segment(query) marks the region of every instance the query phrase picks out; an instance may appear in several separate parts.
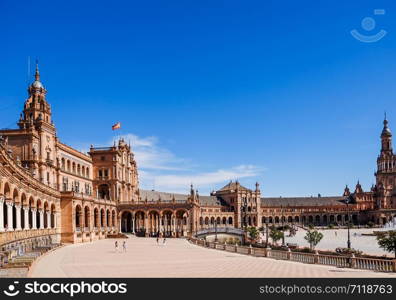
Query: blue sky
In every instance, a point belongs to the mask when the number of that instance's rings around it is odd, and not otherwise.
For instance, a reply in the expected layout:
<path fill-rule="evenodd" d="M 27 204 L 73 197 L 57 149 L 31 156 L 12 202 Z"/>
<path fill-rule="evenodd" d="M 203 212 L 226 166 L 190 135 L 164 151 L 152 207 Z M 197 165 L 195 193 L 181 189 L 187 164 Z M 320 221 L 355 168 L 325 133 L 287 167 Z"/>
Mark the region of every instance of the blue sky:
<path fill-rule="evenodd" d="M 340 195 L 346 183 L 354 187 L 358 178 L 366 190 L 374 181 L 375 161 L 379 151 L 379 138 L 385 109 L 392 128 L 396 131 L 395 81 L 396 77 L 395 35 L 396 29 L 396 4 L 392 1 L 349 1 L 345 3 L 330 1 L 44 1 L 2 1 L 0 5 L 0 26 L 2 33 L 0 88 L 1 127 L 14 127 L 26 96 L 27 79 L 27 58 L 39 58 L 42 80 L 47 90 L 59 136 L 62 141 L 79 149 L 88 149 L 90 144 L 107 145 L 115 138 L 110 126 L 120 120 L 123 129 L 117 133 L 131 138 L 140 169 L 140 181 L 143 188 L 172 191 L 187 191 L 191 180 L 203 195 L 223 185 L 230 179 L 237 179 L 252 189 L 255 181 L 260 181 L 263 196 Z M 366 35 L 374 35 L 382 29 L 388 34 L 376 43 L 364 43 L 353 38 L 349 32 L 354 29 Z M 362 28 L 361 22 L 366 16 L 376 20 L 376 27 L 369 31 Z M 374 9 L 385 9 L 385 15 L 374 15 Z"/>

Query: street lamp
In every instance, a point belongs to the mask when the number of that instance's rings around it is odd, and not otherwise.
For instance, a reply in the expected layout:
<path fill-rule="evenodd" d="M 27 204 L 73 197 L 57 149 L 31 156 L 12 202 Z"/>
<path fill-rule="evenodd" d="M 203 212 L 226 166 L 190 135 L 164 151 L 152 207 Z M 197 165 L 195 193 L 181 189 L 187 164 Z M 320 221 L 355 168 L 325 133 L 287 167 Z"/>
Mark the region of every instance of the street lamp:
<path fill-rule="evenodd" d="M 350 218 L 349 205 L 350 199 L 349 197 L 345 199 L 345 201 L 347 208 L 347 214 L 348 218 L 347 229 L 348 234 L 347 247 L 349 249 L 351 249 L 350 231 Z"/>
<path fill-rule="evenodd" d="M 268 247 L 269 237 L 269 230 L 268 217 L 266 217 L 266 222 L 265 220 L 266 228 L 266 248 Z"/>
<path fill-rule="evenodd" d="M 243 198 L 242 200 L 243 202 L 241 204 L 241 212 L 242 222 L 242 226 L 246 231 L 246 214 L 247 206 L 247 202 L 246 198 Z M 243 218 L 242 216 L 243 213 Z"/>
<path fill-rule="evenodd" d="M 285 246 L 284 225 L 284 219 L 283 206 L 281 206 L 281 215 L 282 231 L 282 246 Z"/>
<path fill-rule="evenodd" d="M 217 231 L 217 220 L 216 218 L 214 223 L 215 225 L 215 242 L 218 242 Z"/>

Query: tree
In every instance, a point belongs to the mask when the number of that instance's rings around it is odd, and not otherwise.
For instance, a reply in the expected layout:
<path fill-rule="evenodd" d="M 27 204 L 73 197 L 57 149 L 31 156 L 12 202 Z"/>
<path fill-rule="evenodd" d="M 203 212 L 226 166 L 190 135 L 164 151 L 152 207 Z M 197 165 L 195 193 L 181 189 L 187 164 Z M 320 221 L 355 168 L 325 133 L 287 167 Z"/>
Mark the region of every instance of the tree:
<path fill-rule="evenodd" d="M 255 228 L 257 227 L 249 227 L 247 228 L 247 232 L 248 232 L 250 237 L 253 239 L 256 239 L 259 235 L 259 231 Z"/>
<path fill-rule="evenodd" d="M 313 250 L 314 250 L 315 246 L 322 240 L 323 236 L 324 235 L 316 230 L 309 230 L 306 234 L 304 238 L 307 240 L 310 245 L 310 249 Z"/>
<path fill-rule="evenodd" d="M 383 249 L 388 252 L 392 253 L 392 251 L 395 255 L 395 259 L 396 257 L 396 231 L 390 231 L 386 232 L 383 232 L 378 234 L 377 236 L 377 240 L 379 247 Z"/>
<path fill-rule="evenodd" d="M 283 238 L 284 233 L 281 231 L 275 228 L 271 228 L 270 234 L 269 235 L 275 244 L 277 244 L 277 240 L 278 241 Z"/>

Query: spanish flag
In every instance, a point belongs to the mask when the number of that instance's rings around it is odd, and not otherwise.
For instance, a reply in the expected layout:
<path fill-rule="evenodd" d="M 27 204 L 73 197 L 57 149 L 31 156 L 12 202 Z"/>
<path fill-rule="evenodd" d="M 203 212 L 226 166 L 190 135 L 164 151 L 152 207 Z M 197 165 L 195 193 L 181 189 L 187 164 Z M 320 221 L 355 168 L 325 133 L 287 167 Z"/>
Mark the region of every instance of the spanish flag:
<path fill-rule="evenodd" d="M 116 130 L 121 128 L 121 124 L 122 123 L 118 122 L 112 126 L 112 130 Z"/>

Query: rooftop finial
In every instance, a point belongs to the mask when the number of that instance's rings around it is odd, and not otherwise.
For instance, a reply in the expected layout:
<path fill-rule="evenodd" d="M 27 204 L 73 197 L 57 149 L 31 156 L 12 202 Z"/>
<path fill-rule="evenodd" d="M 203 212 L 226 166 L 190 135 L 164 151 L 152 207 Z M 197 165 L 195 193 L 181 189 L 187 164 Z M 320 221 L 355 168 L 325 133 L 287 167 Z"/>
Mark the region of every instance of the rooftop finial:
<path fill-rule="evenodd" d="M 35 79 L 36 81 L 40 81 L 40 77 L 38 63 L 38 59 L 36 59 L 36 66 L 35 75 Z"/>

